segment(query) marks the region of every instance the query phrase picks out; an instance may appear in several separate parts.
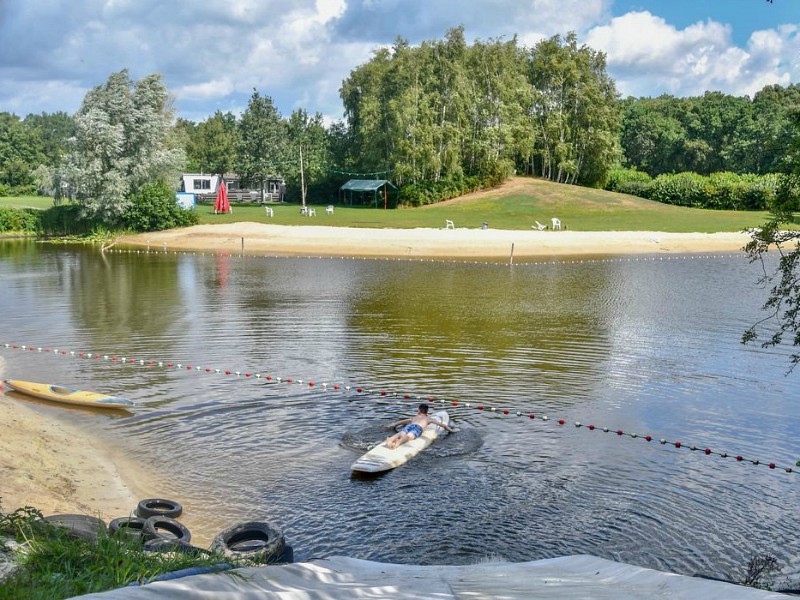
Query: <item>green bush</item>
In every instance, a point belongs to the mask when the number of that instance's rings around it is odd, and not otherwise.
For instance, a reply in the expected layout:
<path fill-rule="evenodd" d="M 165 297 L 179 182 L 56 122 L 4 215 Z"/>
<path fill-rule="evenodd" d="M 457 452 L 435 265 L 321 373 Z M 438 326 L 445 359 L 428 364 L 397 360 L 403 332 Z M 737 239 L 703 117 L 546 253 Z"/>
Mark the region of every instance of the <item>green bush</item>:
<path fill-rule="evenodd" d="M 653 185 L 651 181 L 627 180 L 629 181 L 623 181 L 618 183 L 613 191 L 649 199 Z"/>
<path fill-rule="evenodd" d="M 22 209 L 0 206 L 0 232 L 7 233 L 23 233 L 32 234 L 37 232 L 40 228 L 40 212 L 32 209 Z"/>
<path fill-rule="evenodd" d="M 683 172 L 675 174 L 663 174 L 656 177 L 652 184 L 650 199 L 667 204 L 694 207 L 706 207 L 709 199 L 709 190 L 707 186 L 707 178 L 692 172 Z"/>
<path fill-rule="evenodd" d="M 800 212 L 800 176 L 796 175 L 787 175 L 781 174 L 777 178 L 776 190 L 769 204 L 769 208 L 773 213 L 780 214 L 790 214 L 796 212 Z"/>
<path fill-rule="evenodd" d="M 630 169 L 617 168 L 610 170 L 606 189 L 675 205 L 725 210 L 765 210 L 774 202 L 780 176 L 774 174 L 760 175 L 725 172 L 714 173 L 706 177 L 690 172 L 659 175 L 656 179 L 652 179 L 645 173 Z"/>
<path fill-rule="evenodd" d="M 100 222 L 99 220 L 82 218 L 79 204 L 62 204 L 40 212 L 41 218 L 40 232 L 46 235 L 53 236 L 84 235 L 90 233 Z"/>
<path fill-rule="evenodd" d="M 123 217 L 126 226 L 137 231 L 155 231 L 197 224 L 198 216 L 194 210 L 185 209 L 176 203 L 174 189 L 165 182 L 158 182 L 144 185 L 139 192 L 131 197 L 131 205 L 126 211 Z"/>
<path fill-rule="evenodd" d="M 742 208 L 746 210 L 768 210 L 775 200 L 781 178 L 779 174 L 771 173 L 763 175 L 748 174 L 743 176 L 749 184 L 747 189 L 742 199 L 744 204 Z"/>
<path fill-rule="evenodd" d="M 458 175 L 434 181 L 428 181 L 404 185 L 400 190 L 399 205 L 406 206 L 420 206 L 439 202 L 482 189 L 499 185 L 504 179 L 497 180 L 499 173 L 480 176 L 466 176 Z"/>
<path fill-rule="evenodd" d="M 9 195 L 20 196 L 24 196 L 37 195 L 38 191 L 36 186 L 31 183 L 23 184 L 12 187 Z"/>
<path fill-rule="evenodd" d="M 634 169 L 630 169 L 621 167 L 615 167 L 608 171 L 606 183 L 603 189 L 624 193 L 633 193 L 626 191 L 622 191 L 619 186 L 627 186 L 631 183 L 637 184 L 628 189 L 636 189 L 639 184 L 647 184 L 651 182 L 652 178 L 648 173 Z"/>

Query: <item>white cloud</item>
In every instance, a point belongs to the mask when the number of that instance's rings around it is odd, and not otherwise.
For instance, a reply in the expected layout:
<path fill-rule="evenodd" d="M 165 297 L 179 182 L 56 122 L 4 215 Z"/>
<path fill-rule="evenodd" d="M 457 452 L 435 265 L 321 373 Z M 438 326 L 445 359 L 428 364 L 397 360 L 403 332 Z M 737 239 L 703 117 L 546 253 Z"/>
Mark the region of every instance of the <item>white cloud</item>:
<path fill-rule="evenodd" d="M 797 27 L 789 26 L 779 29 L 753 32 L 746 48 L 739 48 L 732 42 L 731 27 L 711 20 L 695 23 L 683 29 L 678 29 L 661 18 L 646 11 L 628 13 L 612 19 L 609 24 L 590 29 L 586 39 L 588 44 L 607 53 L 609 71 L 616 80 L 618 88 L 623 95 L 653 95 L 653 90 L 679 95 L 698 95 L 707 90 L 717 90 L 737 95 L 752 94 L 768 84 L 776 83 L 787 84 L 792 80 L 792 70 L 785 60 L 789 48 L 798 46 Z M 797 75 L 797 64 L 793 70 Z"/>
<path fill-rule="evenodd" d="M 612 0 L 463 0 L 455 4 L 450 0 L 205 0 L 202 4 L 185 0 L 40 0 L 1 2 L 0 110 L 21 113 L 62 110 L 74 113 L 87 89 L 106 81 L 110 73 L 127 67 L 134 79 L 159 71 L 176 98 L 178 114 L 198 120 L 218 109 L 239 112 L 254 89 L 273 97 L 282 114 L 301 107 L 333 119 L 341 118 L 342 106 L 337 92 L 350 71 L 370 59 L 374 48 L 392 45 L 399 35 L 413 43 L 442 38 L 449 29 L 463 25 L 467 41 L 517 37 L 521 44 L 530 47 L 543 38 L 576 30 L 580 42 L 608 52 L 609 71 L 624 94 L 651 95 L 667 92 L 680 95 L 701 93 L 710 88 L 736 93 L 752 93 L 767 83 L 787 83 L 800 79 L 798 26 L 788 25 L 754 32 L 744 48 L 733 43 L 731 27 L 711 20 L 699 21 L 681 30 L 650 12 L 639 11 L 611 18 Z"/>

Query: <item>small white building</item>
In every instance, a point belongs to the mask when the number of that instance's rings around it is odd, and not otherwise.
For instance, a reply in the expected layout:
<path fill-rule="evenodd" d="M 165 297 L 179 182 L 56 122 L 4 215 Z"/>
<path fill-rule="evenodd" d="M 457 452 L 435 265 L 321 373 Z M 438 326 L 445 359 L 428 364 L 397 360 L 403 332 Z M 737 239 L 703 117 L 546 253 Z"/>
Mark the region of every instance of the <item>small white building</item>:
<path fill-rule="evenodd" d="M 181 175 L 181 187 L 180 191 L 187 193 L 202 194 L 211 194 L 216 195 L 219 187 L 220 177 L 218 174 L 213 175 L 207 174 L 190 174 Z"/>
<path fill-rule="evenodd" d="M 221 180 L 226 186 L 228 196 L 231 201 L 257 202 L 261 200 L 261 190 L 241 187 L 241 181 L 238 175 L 226 172 L 221 179 L 219 174 L 196 174 L 188 173 L 181 176 L 180 192 L 195 194 L 198 201 L 212 201 L 216 198 Z M 270 201 L 282 201 L 285 193 L 285 185 L 282 178 L 274 177 L 264 182 L 265 192 L 265 200 Z"/>

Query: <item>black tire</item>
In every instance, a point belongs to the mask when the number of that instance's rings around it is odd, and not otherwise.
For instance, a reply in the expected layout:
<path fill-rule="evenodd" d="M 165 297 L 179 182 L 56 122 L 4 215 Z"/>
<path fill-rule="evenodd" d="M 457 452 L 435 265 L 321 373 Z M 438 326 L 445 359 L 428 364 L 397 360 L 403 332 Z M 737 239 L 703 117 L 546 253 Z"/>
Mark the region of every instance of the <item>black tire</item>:
<path fill-rule="evenodd" d="M 159 516 L 172 518 L 176 518 L 182 514 L 182 505 L 175 501 L 157 498 L 141 500 L 138 504 L 135 513 L 139 517 L 146 519 L 153 516 Z"/>
<path fill-rule="evenodd" d="M 127 536 L 139 538 L 143 540 L 145 536 L 144 528 L 146 520 L 142 518 L 133 516 L 123 517 L 113 519 L 109 524 L 109 532 L 113 535 Z"/>
<path fill-rule="evenodd" d="M 194 556 L 207 556 L 212 553 L 208 550 L 195 546 L 187 542 L 174 539 L 157 538 L 146 541 L 143 548 L 145 552 L 171 552 L 188 554 Z"/>
<path fill-rule="evenodd" d="M 163 539 L 170 541 L 179 541 L 188 543 L 191 538 L 191 533 L 184 525 L 175 520 L 168 517 L 156 516 L 147 518 L 144 527 L 145 534 L 150 540 Z"/>
<path fill-rule="evenodd" d="M 236 560 L 244 560 L 263 564 L 274 563 L 284 558 L 286 546 L 284 536 L 279 530 L 264 522 L 245 522 L 227 529 L 220 533 L 212 542 L 211 550 L 229 559 Z"/>
<path fill-rule="evenodd" d="M 96 541 L 100 532 L 107 533 L 107 527 L 105 522 L 100 518 L 79 514 L 57 514 L 44 517 L 45 521 L 53 525 L 63 529 L 72 537 L 92 541 Z"/>

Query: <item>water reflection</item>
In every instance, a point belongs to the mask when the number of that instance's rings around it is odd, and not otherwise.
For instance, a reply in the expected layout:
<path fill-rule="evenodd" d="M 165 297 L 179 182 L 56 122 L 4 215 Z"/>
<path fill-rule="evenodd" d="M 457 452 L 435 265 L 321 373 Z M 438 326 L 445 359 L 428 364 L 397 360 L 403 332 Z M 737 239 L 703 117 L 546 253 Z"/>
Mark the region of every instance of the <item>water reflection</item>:
<path fill-rule="evenodd" d="M 89 248 L 0 241 L 4 340 L 89 351 L 137 360 L 80 359 L 2 349 L 9 376 L 116 392 L 138 402 L 134 415 L 113 419 L 40 408 L 98 432 L 164 476 L 165 488 L 180 495 L 200 540 L 239 520 L 266 519 L 284 527 L 298 559 L 335 554 L 395 562 L 463 564 L 489 557 L 522 560 L 585 553 L 686 573 L 731 574 L 757 552 L 775 553 L 793 574 L 800 571 L 792 523 L 797 510 L 796 475 L 612 433 L 618 428 L 792 465 L 800 456 L 793 378 L 784 378 L 785 352 L 740 346 L 739 335 L 758 316 L 761 299 L 752 284 L 758 275 L 743 258 L 688 259 L 657 262 L 618 261 L 509 266 L 370 261 L 247 258 L 193 254 L 110 254 L 103 258 Z M 385 434 L 376 428 L 411 412 L 419 397 L 444 398 L 461 431 L 440 441 L 401 468 L 370 480 L 351 478 L 349 466 L 366 447 Z M 418 527 L 420 512 L 433 523 L 447 523 L 446 532 Z M 333 383 L 360 385 L 372 393 L 332 388 Z M 246 372 L 283 376 L 284 382 L 246 376 Z M 595 431 L 570 425 L 575 421 L 597 424 Z M 510 412 L 474 409 L 480 403 Z"/>

